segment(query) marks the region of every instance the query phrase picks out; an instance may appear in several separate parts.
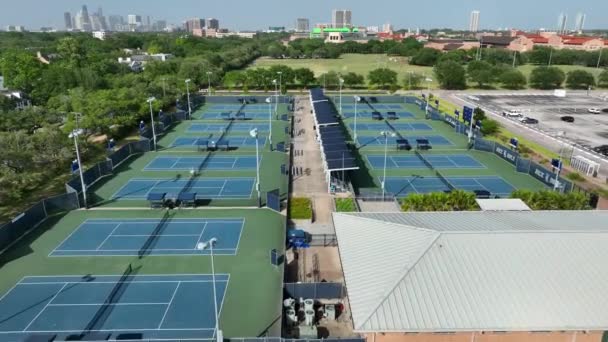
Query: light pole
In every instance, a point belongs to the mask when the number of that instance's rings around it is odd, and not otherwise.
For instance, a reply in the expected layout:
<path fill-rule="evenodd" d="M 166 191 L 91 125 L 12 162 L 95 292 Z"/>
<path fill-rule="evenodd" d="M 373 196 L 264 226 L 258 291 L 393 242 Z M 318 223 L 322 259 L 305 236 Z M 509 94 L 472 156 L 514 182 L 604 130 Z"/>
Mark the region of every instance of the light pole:
<path fill-rule="evenodd" d="M 272 151 L 272 99 L 269 97 L 265 100 L 267 104 L 268 102 L 269 114 L 269 140 L 270 148 Z"/>
<path fill-rule="evenodd" d="M 282 73 L 283 72 L 279 71 L 277 73 L 279 76 L 279 89 L 281 92 L 282 94 Z M 277 98 L 277 104 L 278 102 L 278 97 Z M 278 96 L 280 95 L 276 95 Z"/>
<path fill-rule="evenodd" d="M 386 177 L 387 157 L 387 153 L 388 139 L 389 135 L 394 138 L 395 134 L 394 133 L 390 133 L 386 131 L 382 131 L 381 133 L 380 131 L 380 135 L 384 136 L 385 140 L 384 161 L 383 174 L 382 185 L 381 183 L 382 189 L 382 198 L 384 201 L 385 195 L 385 183 Z"/>
<path fill-rule="evenodd" d="M 599 55 L 596 68 L 599 69 L 600 67 L 601 61 L 603 50 L 604 49 L 600 49 L 599 54 Z"/>
<path fill-rule="evenodd" d="M 342 116 L 342 88 L 344 83 L 344 79 L 340 78 L 339 81 L 339 95 L 340 93 L 339 98 L 340 115 Z"/>
<path fill-rule="evenodd" d="M 473 138 L 473 129 L 474 115 L 474 111 L 471 115 L 469 129 L 468 135 L 468 139 L 469 145 L 472 142 Z"/>
<path fill-rule="evenodd" d="M 551 46 L 550 49 L 550 54 L 549 59 L 548 66 L 551 66 L 552 62 L 552 60 L 553 50 Z"/>
<path fill-rule="evenodd" d="M 256 143 L 256 186 L 258 201 L 258 205 L 259 207 L 261 202 L 260 183 L 260 175 L 259 154 L 258 132 L 257 128 L 256 127 L 254 129 L 250 131 L 250 136 L 255 139 Z"/>
<path fill-rule="evenodd" d="M 556 170 L 554 186 L 554 191 L 558 191 L 560 187 L 560 183 L 559 178 L 561 172 L 563 155 L 565 147 L 565 142 L 564 144 L 562 140 L 562 144 L 560 148 L 559 157 L 559 164 Z M 563 137 L 566 135 L 565 131 L 558 132 L 558 136 Z"/>
<path fill-rule="evenodd" d="M 277 113 L 278 105 L 278 84 L 276 79 L 275 79 L 272 81 L 275 86 L 275 108 L 274 112 L 276 116 Z"/>
<path fill-rule="evenodd" d="M 185 81 L 187 90 L 187 94 L 188 110 L 188 117 L 190 121 L 191 119 L 191 106 L 190 97 L 189 88 L 189 84 L 191 81 L 191 79 L 186 79 Z"/>
<path fill-rule="evenodd" d="M 408 90 L 412 90 L 411 79 L 413 72 L 414 71 L 408 71 Z"/>
<path fill-rule="evenodd" d="M 214 265 L 214 257 L 213 250 L 214 246 L 217 242 L 217 238 L 213 237 L 207 243 L 201 242 L 197 244 L 197 250 L 205 250 L 208 246 L 210 250 L 211 262 L 212 277 L 213 291 L 213 296 L 215 320 L 215 324 L 216 340 L 217 342 L 221 342 L 223 339 L 223 335 L 219 327 L 219 314 L 217 304 L 217 299 L 216 281 Z"/>
<path fill-rule="evenodd" d="M 428 111 L 430 99 L 430 85 L 433 80 L 432 79 L 427 77 L 425 80 L 427 83 L 427 96 L 425 110 L 425 117 L 428 117 Z"/>
<path fill-rule="evenodd" d="M 86 184 L 84 180 L 83 171 L 81 160 L 78 143 L 78 137 L 83 131 L 79 128 L 77 123 L 77 129 L 73 130 L 69 137 L 74 139 L 77 161 L 79 169 L 79 174 L 81 182 L 81 186 L 83 195 L 84 207 L 86 208 L 88 207 L 87 203 L 87 197 L 86 190 L 87 192 Z M 80 113 L 75 113 L 76 117 Z"/>
<path fill-rule="evenodd" d="M 359 96 L 354 96 L 355 104 L 354 123 L 354 136 L 355 146 L 357 143 L 357 117 L 358 115 L 357 110 L 358 102 L 362 100 L 361 99 Z"/>
<path fill-rule="evenodd" d="M 156 100 L 155 97 L 151 97 L 147 99 L 148 104 L 149 104 L 151 120 L 151 124 L 153 136 L 154 151 L 155 150 L 156 152 L 157 148 L 157 140 L 155 132 L 155 127 L 153 111 L 152 107 L 152 103 Z"/>
<path fill-rule="evenodd" d="M 210 76 L 212 73 L 211 71 L 207 71 L 206 74 L 207 74 L 208 82 L 208 88 L 207 92 L 208 96 L 212 93 L 209 92 L 211 91 Z"/>
<path fill-rule="evenodd" d="M 166 88 L 165 83 L 166 79 L 164 78 L 162 78 L 163 92 L 163 98 L 166 97 Z"/>

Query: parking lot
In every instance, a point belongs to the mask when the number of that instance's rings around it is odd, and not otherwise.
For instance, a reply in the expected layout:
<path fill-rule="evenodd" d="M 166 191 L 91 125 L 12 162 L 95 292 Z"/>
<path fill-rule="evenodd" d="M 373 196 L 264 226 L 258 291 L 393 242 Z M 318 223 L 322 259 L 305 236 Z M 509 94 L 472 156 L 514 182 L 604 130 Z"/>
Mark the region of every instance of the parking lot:
<path fill-rule="evenodd" d="M 608 109 L 608 101 L 606 97 L 588 96 L 583 94 L 569 95 L 565 97 L 559 97 L 548 94 L 539 95 L 511 94 L 497 94 L 495 95 L 483 95 L 463 96 L 463 100 L 472 102 L 498 113 L 505 111 L 514 110 L 520 111 L 524 115 L 539 120 L 539 123 L 532 126 L 552 136 L 558 136 L 564 134 L 565 139 L 580 146 L 591 148 L 608 144 L 608 113 L 592 114 L 587 111 L 591 108 Z M 569 123 L 562 120 L 562 116 L 572 116 L 575 122 Z"/>

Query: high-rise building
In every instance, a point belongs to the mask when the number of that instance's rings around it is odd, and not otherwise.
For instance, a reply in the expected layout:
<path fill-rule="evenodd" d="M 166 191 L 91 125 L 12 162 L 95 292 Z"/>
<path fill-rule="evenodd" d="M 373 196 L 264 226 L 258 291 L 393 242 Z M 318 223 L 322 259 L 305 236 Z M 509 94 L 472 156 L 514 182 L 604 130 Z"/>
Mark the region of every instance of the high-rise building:
<path fill-rule="evenodd" d="M 219 20 L 214 18 L 208 18 L 206 21 L 206 28 L 209 29 L 215 30 L 219 30 Z"/>
<path fill-rule="evenodd" d="M 561 13 L 558 18 L 558 29 L 557 27 L 558 34 L 562 34 L 566 33 L 567 29 L 567 15 L 563 13 Z"/>
<path fill-rule="evenodd" d="M 124 23 L 124 19 L 122 16 L 118 15 L 110 15 L 108 18 L 108 29 L 111 31 L 120 31 L 119 26 L 122 26 Z"/>
<path fill-rule="evenodd" d="M 586 15 L 583 13 L 578 13 L 576 19 L 576 25 L 574 29 L 577 33 L 581 34 L 583 32 L 584 28 L 585 21 L 586 19 Z"/>
<path fill-rule="evenodd" d="M 201 30 L 205 28 L 205 20 L 203 19 L 197 18 L 193 18 L 188 20 L 185 22 L 185 29 L 186 31 L 191 33 L 195 30 Z"/>
<path fill-rule="evenodd" d="M 348 27 L 352 27 L 353 26 L 352 21 L 352 12 L 349 10 L 344 10 L 344 26 Z"/>
<path fill-rule="evenodd" d="M 478 32 L 479 30 L 479 26 L 480 12 L 476 10 L 474 11 L 472 11 L 470 15 L 469 30 L 471 32 Z"/>
<path fill-rule="evenodd" d="M 88 12 L 87 6 L 83 5 L 80 13 L 81 17 L 81 27 L 80 29 L 84 31 L 92 31 L 91 21 Z"/>
<path fill-rule="evenodd" d="M 296 21 L 296 31 L 299 32 L 308 32 L 310 29 L 310 24 L 309 19 L 305 18 L 298 18 Z"/>
<path fill-rule="evenodd" d="M 167 27 L 167 22 L 164 20 L 156 20 L 152 26 L 152 31 L 164 31 Z"/>
<path fill-rule="evenodd" d="M 387 23 L 383 25 L 382 30 L 383 32 L 388 33 L 393 32 L 393 28 L 392 24 L 388 23 Z"/>
<path fill-rule="evenodd" d="M 143 24 L 142 23 L 142 18 L 140 15 L 130 14 L 127 17 L 127 23 L 129 26 L 129 30 L 132 31 L 136 31 L 140 30 Z"/>
<path fill-rule="evenodd" d="M 349 10 L 344 10 L 334 9 L 332 12 L 332 25 L 334 28 L 351 27 L 352 27 L 352 12 Z"/>
<path fill-rule="evenodd" d="M 64 19 L 65 29 L 67 30 L 71 30 L 73 29 L 72 22 L 72 17 L 70 12 L 65 12 L 64 15 Z"/>

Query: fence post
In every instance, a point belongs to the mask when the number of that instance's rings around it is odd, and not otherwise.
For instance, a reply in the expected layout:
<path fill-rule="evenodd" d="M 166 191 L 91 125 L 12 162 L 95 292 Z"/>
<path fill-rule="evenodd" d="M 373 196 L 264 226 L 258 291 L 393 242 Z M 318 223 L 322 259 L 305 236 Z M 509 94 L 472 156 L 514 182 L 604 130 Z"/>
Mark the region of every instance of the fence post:
<path fill-rule="evenodd" d="M 46 203 L 45 205 L 46 200 L 44 199 L 41 200 L 43 206 L 43 210 L 45 215 L 45 218 L 48 217 L 48 213 L 46 207 Z"/>

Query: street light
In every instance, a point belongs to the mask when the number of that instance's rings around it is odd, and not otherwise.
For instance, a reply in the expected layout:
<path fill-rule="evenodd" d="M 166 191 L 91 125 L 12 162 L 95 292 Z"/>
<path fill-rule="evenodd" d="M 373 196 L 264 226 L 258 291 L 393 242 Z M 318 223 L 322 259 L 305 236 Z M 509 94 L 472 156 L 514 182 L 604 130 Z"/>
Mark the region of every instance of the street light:
<path fill-rule="evenodd" d="M 189 88 L 189 84 L 191 81 L 191 79 L 186 79 L 185 81 L 187 90 L 187 94 L 188 110 L 188 117 L 191 121 L 191 106 L 190 97 Z"/>
<path fill-rule="evenodd" d="M 380 132 L 380 135 L 385 137 L 385 142 L 384 161 L 383 178 L 381 186 L 382 186 L 382 199 L 386 198 L 385 197 L 385 183 L 386 177 L 387 157 L 387 152 L 388 140 L 389 134 L 392 138 L 396 136 L 396 134 L 392 132 L 391 132 L 384 131 Z"/>
<path fill-rule="evenodd" d="M 433 80 L 432 79 L 427 77 L 425 80 L 427 83 L 427 96 L 425 110 L 425 117 L 428 117 L 428 111 L 430 99 L 430 85 Z"/>
<path fill-rule="evenodd" d="M 81 186 L 83 195 L 84 207 L 87 208 L 87 196 L 86 192 L 87 190 L 86 185 L 84 180 L 83 171 L 81 160 L 78 143 L 78 136 L 83 133 L 82 129 L 78 128 L 78 123 L 77 128 L 69 134 L 69 138 L 73 138 L 75 146 L 77 161 L 79 170 L 79 174 L 81 182 Z M 80 115 L 80 113 L 75 113 L 76 116 Z"/>
<path fill-rule="evenodd" d="M 344 83 L 344 79 L 340 78 L 339 80 L 340 90 L 339 101 L 340 111 L 340 115 L 342 115 L 342 88 Z"/>
<path fill-rule="evenodd" d="M 163 98 L 166 97 L 166 88 L 165 84 L 166 78 L 162 78 L 163 92 Z"/>
<path fill-rule="evenodd" d="M 151 97 L 147 99 L 147 101 L 149 104 L 151 120 L 151 124 L 153 136 L 154 149 L 156 152 L 157 148 L 157 140 L 155 132 L 155 127 L 153 111 L 152 107 L 152 103 L 156 100 L 155 97 Z"/>
<path fill-rule="evenodd" d="M 275 78 L 272 82 L 275 86 L 275 108 L 274 112 L 276 116 L 277 113 L 278 107 L 278 84 L 276 79 Z"/>
<path fill-rule="evenodd" d="M 560 148 L 559 157 L 559 164 L 556 170 L 554 186 L 554 191 L 558 191 L 561 185 L 559 179 L 561 171 L 563 155 L 565 147 L 565 144 L 562 139 L 562 144 Z M 566 135 L 566 131 L 560 131 L 559 133 L 558 131 L 558 136 L 562 138 Z"/>
<path fill-rule="evenodd" d="M 259 129 L 255 128 L 250 131 L 250 136 L 255 139 L 256 145 L 256 187 L 258 199 L 258 206 L 259 206 L 261 202 L 260 185 L 260 174 L 259 155 L 259 151 L 258 134 L 258 130 Z"/>
<path fill-rule="evenodd" d="M 213 250 L 214 246 L 217 242 L 217 238 L 213 237 L 207 242 L 199 242 L 197 245 L 197 250 L 205 250 L 208 246 L 210 250 L 211 262 L 212 277 L 213 291 L 213 296 L 215 320 L 216 342 L 221 342 L 223 339 L 222 333 L 219 327 L 219 316 L 217 304 L 217 299 L 216 281 L 214 265 L 214 257 Z"/>
<path fill-rule="evenodd" d="M 269 97 L 265 100 L 267 104 L 268 102 L 269 116 L 269 140 L 270 148 L 272 151 L 272 99 Z"/>
<path fill-rule="evenodd" d="M 279 71 L 277 73 L 279 76 L 279 89 L 282 93 L 282 73 L 283 72 Z M 278 100 L 279 94 L 277 94 L 277 107 L 278 105 Z"/>
<path fill-rule="evenodd" d="M 212 73 L 211 71 L 207 71 L 206 74 L 207 74 L 208 82 L 208 87 L 207 94 L 210 95 L 211 87 L 210 80 L 210 76 Z"/>
<path fill-rule="evenodd" d="M 358 102 L 362 101 L 360 100 L 362 99 L 358 96 L 354 96 L 355 104 L 354 124 L 354 140 L 356 145 L 357 143 L 357 115 L 358 117 L 357 108 Z"/>

